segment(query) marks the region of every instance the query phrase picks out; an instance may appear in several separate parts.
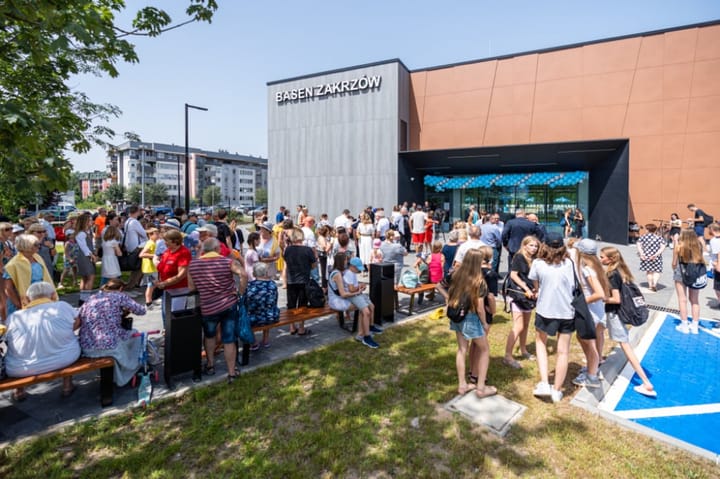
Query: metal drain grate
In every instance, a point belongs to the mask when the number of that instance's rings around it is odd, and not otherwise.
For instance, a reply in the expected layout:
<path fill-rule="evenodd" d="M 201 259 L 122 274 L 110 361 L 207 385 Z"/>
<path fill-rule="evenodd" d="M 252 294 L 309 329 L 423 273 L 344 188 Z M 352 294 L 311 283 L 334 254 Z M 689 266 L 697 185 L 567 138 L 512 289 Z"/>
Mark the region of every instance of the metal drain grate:
<path fill-rule="evenodd" d="M 670 313 L 678 315 L 680 314 L 680 310 L 671 308 L 651 304 L 647 304 L 648 308 L 652 310 Z"/>

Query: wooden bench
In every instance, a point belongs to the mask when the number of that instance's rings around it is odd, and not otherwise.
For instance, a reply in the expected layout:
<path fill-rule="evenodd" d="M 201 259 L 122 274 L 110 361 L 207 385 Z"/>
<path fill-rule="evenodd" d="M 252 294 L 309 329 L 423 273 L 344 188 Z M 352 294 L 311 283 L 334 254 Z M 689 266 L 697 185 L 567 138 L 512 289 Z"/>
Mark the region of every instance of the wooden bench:
<path fill-rule="evenodd" d="M 337 315 L 338 322 L 340 327 L 347 330 L 352 333 L 357 330 L 359 314 L 357 310 L 354 313 L 354 320 L 351 329 L 345 325 L 345 312 L 333 310 L 327 305 L 321 308 L 316 308 L 302 307 L 290 310 L 285 309 L 280 311 L 280 316 L 277 322 L 253 326 L 253 332 L 267 331 L 276 328 L 289 325 L 293 323 L 310 320 L 331 315 Z M 241 365 L 247 365 L 249 362 L 250 344 L 243 344 Z"/>
<path fill-rule="evenodd" d="M 81 357 L 74 363 L 64 368 L 57 370 L 41 374 L 19 378 L 7 378 L 0 381 L 0 392 L 50 381 L 57 379 L 80 374 L 100 369 L 100 388 L 101 406 L 105 407 L 113 404 L 113 397 L 114 387 L 113 378 L 114 359 L 110 357 L 94 358 Z"/>
<path fill-rule="evenodd" d="M 423 294 L 427 292 L 431 292 L 436 290 L 436 283 L 428 283 L 426 284 L 421 284 L 414 288 L 407 288 L 403 286 L 399 285 L 395 285 L 395 299 L 396 311 L 401 312 L 409 316 L 413 314 L 412 312 L 414 305 L 415 295 L 419 293 L 419 294 Z M 407 311 L 402 311 L 399 307 L 399 303 L 397 295 L 398 293 L 402 293 L 410 296 L 409 305 Z"/>

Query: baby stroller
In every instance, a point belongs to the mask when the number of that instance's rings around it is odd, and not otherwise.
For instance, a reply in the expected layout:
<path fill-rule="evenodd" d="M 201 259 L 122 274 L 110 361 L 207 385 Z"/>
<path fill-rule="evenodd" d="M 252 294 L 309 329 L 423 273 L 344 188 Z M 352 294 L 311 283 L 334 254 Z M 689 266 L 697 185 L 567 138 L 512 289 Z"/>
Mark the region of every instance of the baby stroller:
<path fill-rule="evenodd" d="M 150 404 L 152 395 L 152 381 L 159 382 L 159 372 L 154 366 L 159 363 L 159 353 L 156 346 L 152 342 L 148 340 L 149 335 L 161 333 L 159 330 L 146 332 L 140 332 L 133 334 L 133 337 L 141 337 L 141 345 L 139 357 L 140 368 L 131 381 L 131 387 L 138 386 L 138 399 L 136 405 L 145 408 Z"/>

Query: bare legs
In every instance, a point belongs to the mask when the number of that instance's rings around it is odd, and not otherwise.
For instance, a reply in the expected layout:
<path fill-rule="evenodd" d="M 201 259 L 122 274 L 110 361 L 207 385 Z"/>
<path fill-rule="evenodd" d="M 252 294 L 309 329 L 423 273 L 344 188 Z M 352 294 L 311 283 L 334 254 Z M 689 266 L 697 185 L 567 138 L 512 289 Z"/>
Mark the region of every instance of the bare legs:
<path fill-rule="evenodd" d="M 506 343 L 505 358 L 506 361 L 510 362 L 514 361 L 512 353 L 516 342 L 519 340 L 520 354 L 526 357 L 529 356 L 526 345 L 527 339 L 527 334 L 531 313 L 529 312 L 523 312 L 512 310 L 513 325 L 512 328 L 508 335 Z"/>
<path fill-rule="evenodd" d="M 690 301 L 691 306 L 692 326 L 697 329 L 699 322 L 700 309 L 699 302 L 699 290 L 688 288 L 680 282 L 675 281 L 675 287 L 678 299 L 681 325 L 683 324 L 687 325 L 688 317 L 687 302 Z"/>
<path fill-rule="evenodd" d="M 485 384 L 489 362 L 489 346 L 486 335 L 472 340 L 472 349 L 476 352 L 470 355 L 471 367 L 471 371 L 477 371 L 477 384 L 475 387 L 467 383 L 466 376 L 466 366 L 465 362 L 469 347 L 469 342 L 460 332 L 456 332 L 456 336 L 458 344 L 458 349 L 456 355 L 456 368 L 458 376 L 458 394 L 464 394 L 475 388 L 478 397 L 483 397 L 490 396 L 496 393 L 496 388 Z"/>
<path fill-rule="evenodd" d="M 235 368 L 237 356 L 236 344 L 232 342 L 223 344 L 223 350 L 229 377 L 230 376 L 235 376 L 237 373 Z M 204 345 L 206 353 L 207 364 L 207 368 L 214 368 L 214 355 L 216 343 L 216 339 L 214 335 L 212 336 L 207 335 L 204 339 Z"/>
<path fill-rule="evenodd" d="M 554 389 L 558 391 L 562 390 L 562 386 L 566 376 L 568 367 L 571 334 L 562 333 L 558 335 L 557 346 L 557 355 L 555 368 Z M 546 348 L 548 335 L 540 330 L 536 330 L 536 353 L 541 382 L 545 383 L 549 383 L 547 346 Z"/>

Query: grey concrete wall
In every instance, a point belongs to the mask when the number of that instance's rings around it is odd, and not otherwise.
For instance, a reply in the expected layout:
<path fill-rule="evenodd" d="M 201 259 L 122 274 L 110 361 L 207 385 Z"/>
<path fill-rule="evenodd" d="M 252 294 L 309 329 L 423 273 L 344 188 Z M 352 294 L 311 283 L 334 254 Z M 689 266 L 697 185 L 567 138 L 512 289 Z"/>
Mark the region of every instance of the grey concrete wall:
<path fill-rule="evenodd" d="M 407 85 L 409 78 L 403 66 L 397 61 L 268 85 L 268 187 L 270 212 L 274 215 L 280 205 L 291 207 L 301 203 L 308 206 L 311 214 L 328 213 L 332 219 L 346 207 L 355 214 L 367 205 L 389 207 L 397 202 L 398 139 L 400 103 L 410 101 L 406 92 L 401 100 L 399 93 L 401 81 Z M 349 92 L 277 103 L 276 93 L 377 75 L 381 76 L 380 87 L 372 90 Z M 402 80 L 400 70 L 406 73 Z"/>

